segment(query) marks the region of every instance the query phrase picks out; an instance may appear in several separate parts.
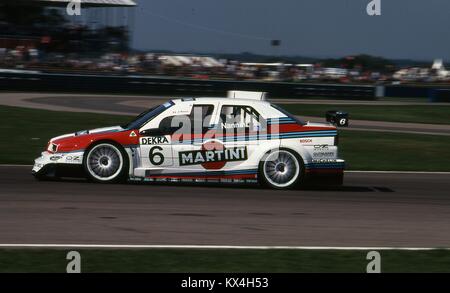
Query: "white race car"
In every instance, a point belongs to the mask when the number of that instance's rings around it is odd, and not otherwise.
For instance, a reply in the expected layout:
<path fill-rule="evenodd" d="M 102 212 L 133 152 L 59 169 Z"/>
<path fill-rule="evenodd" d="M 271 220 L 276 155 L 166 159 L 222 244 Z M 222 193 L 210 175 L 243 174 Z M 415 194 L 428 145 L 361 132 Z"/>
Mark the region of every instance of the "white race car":
<path fill-rule="evenodd" d="M 234 91 L 229 93 L 228 98 L 193 98 L 172 100 L 142 113 L 126 125 L 76 132 L 51 139 L 46 150 L 35 162 L 32 172 L 39 179 L 82 175 L 96 182 L 110 183 L 128 180 L 134 181 L 219 182 L 257 182 L 273 188 L 286 189 L 318 179 L 320 183 L 342 184 L 343 180 L 344 161 L 338 157 L 338 137 L 336 127 L 331 124 L 305 123 L 277 106 L 264 100 L 264 93 Z"/>

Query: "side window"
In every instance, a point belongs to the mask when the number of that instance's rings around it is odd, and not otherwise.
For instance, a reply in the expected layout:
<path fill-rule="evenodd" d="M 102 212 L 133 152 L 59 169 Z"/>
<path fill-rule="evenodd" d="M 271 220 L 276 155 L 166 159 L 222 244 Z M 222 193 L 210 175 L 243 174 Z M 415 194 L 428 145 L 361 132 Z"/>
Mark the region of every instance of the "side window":
<path fill-rule="evenodd" d="M 194 105 L 191 112 L 189 116 L 190 124 L 191 122 L 191 129 L 192 133 L 205 133 L 209 127 L 214 109 L 214 105 Z"/>
<path fill-rule="evenodd" d="M 188 115 L 183 115 L 169 116 L 160 121 L 159 128 L 164 134 L 173 134 L 176 132 L 183 134 L 196 133 L 204 133 L 209 127 L 214 107 L 213 105 L 194 105 L 190 114 Z"/>
<path fill-rule="evenodd" d="M 177 116 L 169 116 L 162 119 L 158 127 L 161 132 L 165 135 L 167 135 L 172 134 L 183 127 L 185 122 L 186 124 L 189 119 L 188 116 L 184 115 L 179 115 Z"/>
<path fill-rule="evenodd" d="M 222 107 L 220 115 L 220 121 L 222 128 L 227 129 L 244 129 L 247 131 L 261 131 L 265 129 L 265 125 L 264 120 L 256 110 L 249 106 L 239 106 L 227 105 Z"/>

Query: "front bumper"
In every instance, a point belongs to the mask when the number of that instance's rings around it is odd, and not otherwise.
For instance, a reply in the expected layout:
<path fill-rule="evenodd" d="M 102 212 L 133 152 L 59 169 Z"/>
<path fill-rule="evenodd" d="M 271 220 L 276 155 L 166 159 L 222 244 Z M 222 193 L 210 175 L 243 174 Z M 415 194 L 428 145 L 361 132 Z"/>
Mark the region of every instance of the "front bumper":
<path fill-rule="evenodd" d="M 79 177 L 84 175 L 82 168 L 83 157 L 83 153 L 64 153 L 66 154 L 50 153 L 46 151 L 41 153 L 40 157 L 36 158 L 32 170 L 32 174 L 36 177 Z"/>
<path fill-rule="evenodd" d="M 51 164 L 50 157 L 51 154 L 47 152 L 43 152 L 40 157 L 36 158 L 33 166 L 32 171 L 33 174 L 37 174 L 42 171 L 45 166 Z"/>

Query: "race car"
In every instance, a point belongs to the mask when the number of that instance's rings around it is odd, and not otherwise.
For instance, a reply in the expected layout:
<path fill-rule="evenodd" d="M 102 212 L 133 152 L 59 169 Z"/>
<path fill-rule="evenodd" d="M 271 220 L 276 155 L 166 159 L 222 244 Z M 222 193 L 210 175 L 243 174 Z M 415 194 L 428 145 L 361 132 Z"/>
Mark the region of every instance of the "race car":
<path fill-rule="evenodd" d="M 32 172 L 37 179 L 59 178 L 73 176 L 84 176 L 94 182 L 109 183 L 128 181 L 197 182 L 258 182 L 266 186 L 277 189 L 286 189 L 312 182 L 342 184 L 345 162 L 338 157 L 338 136 L 336 126 L 330 123 L 315 123 L 305 122 L 290 114 L 278 106 L 265 101 L 265 93 L 233 91 L 225 98 L 189 98 L 175 99 L 143 112 L 126 125 L 81 131 L 56 137 L 49 141 L 47 148 L 35 162 Z"/>

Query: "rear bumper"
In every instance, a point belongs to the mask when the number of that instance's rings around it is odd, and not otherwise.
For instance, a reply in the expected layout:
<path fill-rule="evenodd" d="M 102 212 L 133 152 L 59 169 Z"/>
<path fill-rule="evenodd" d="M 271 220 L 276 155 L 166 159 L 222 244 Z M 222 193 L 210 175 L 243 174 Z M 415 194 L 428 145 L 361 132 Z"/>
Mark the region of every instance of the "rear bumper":
<path fill-rule="evenodd" d="M 313 162 L 314 163 L 305 164 L 305 181 L 310 184 L 342 185 L 344 177 L 345 161 L 341 159 L 331 160 L 325 161 L 325 160 Z"/>

